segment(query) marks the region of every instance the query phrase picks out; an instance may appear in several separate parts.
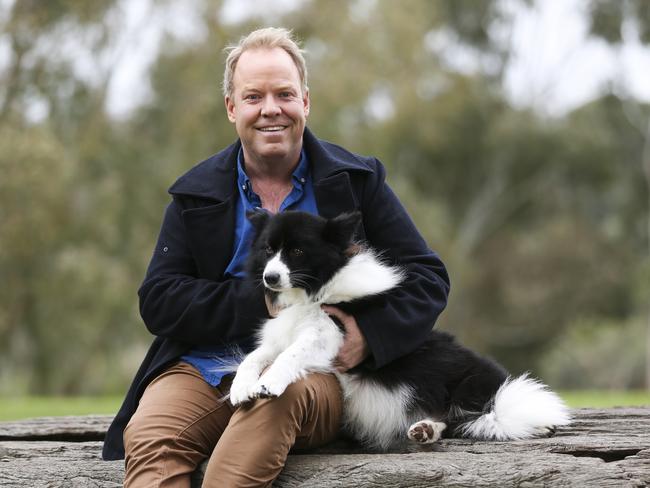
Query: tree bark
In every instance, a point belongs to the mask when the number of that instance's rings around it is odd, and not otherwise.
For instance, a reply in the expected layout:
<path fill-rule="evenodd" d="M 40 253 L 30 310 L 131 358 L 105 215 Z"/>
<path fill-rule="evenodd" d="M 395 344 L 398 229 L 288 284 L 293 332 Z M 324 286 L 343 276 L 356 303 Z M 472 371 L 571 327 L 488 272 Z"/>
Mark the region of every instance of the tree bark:
<path fill-rule="evenodd" d="M 650 485 L 650 407 L 644 408 L 584 409 L 574 410 L 574 421 L 570 426 L 559 429 L 554 437 L 510 442 L 481 442 L 462 439 L 445 439 L 428 447 L 406 445 L 389 453 L 369 453 L 353 443 L 341 441 L 314 451 L 291 454 L 283 471 L 274 485 L 278 487 L 353 487 L 358 488 L 384 486 L 411 488 L 438 486 L 472 487 L 495 486 L 596 486 L 637 487 Z M 105 432 L 111 417 L 91 416 L 83 417 L 46 418 L 27 421 L 0 423 L 0 484 L 4 487 L 51 487 L 122 486 L 124 472 L 122 461 L 105 462 L 100 459 L 102 443 L 95 439 Z M 200 486 L 204 466 L 200 466 L 193 478 L 192 486 Z"/>

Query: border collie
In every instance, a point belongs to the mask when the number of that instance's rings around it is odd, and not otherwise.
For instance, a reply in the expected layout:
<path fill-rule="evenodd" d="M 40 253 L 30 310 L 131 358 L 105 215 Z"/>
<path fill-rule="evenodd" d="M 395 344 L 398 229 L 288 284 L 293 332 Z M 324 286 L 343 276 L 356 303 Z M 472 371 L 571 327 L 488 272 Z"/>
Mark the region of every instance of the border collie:
<path fill-rule="evenodd" d="M 347 302 L 383 293 L 399 285 L 405 274 L 399 267 L 386 265 L 375 252 L 354 243 L 353 237 L 362 217 L 358 211 L 329 220 L 302 212 L 286 212 L 271 216 L 263 211 L 247 215 L 256 232 L 248 264 L 249 274 L 265 287 L 267 302 L 279 310 L 277 316 L 266 321 L 259 332 L 258 347 L 247 356 L 239 366 L 230 391 L 230 402 L 237 405 L 263 397 L 274 397 L 282 394 L 288 385 L 312 371 L 335 372 L 332 362 L 345 338 L 341 328 L 321 309 L 321 305 Z M 460 344 L 449 333 L 433 330 L 428 340 L 415 351 L 376 370 L 359 367 L 338 376 L 344 394 L 344 429 L 367 447 L 384 450 L 406 437 L 418 443 L 433 443 L 443 435 L 488 440 L 511 440 L 551 434 L 556 426 L 569 424 L 569 411 L 560 398 L 543 384 L 525 375 L 512 379 L 502 366 L 489 359 L 481 357 Z"/>

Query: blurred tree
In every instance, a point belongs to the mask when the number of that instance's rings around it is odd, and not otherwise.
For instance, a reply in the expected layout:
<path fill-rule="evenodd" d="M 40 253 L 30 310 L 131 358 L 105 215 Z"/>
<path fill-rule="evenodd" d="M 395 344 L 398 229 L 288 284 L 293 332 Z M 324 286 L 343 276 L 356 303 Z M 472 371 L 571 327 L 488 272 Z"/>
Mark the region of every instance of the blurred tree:
<path fill-rule="evenodd" d="M 595 0 L 590 3 L 589 13 L 591 34 L 606 41 L 620 50 L 625 42 L 637 42 L 650 46 L 650 3 L 643 0 L 626 0 L 622 1 L 606 0 Z M 642 106 L 629 94 L 624 80 L 619 80 L 617 88 L 623 107 L 624 117 L 617 118 L 626 129 L 618 129 L 619 132 L 628 132 L 630 128 L 642 141 L 640 152 L 637 143 L 631 151 L 626 151 L 629 162 L 638 162 L 643 170 L 643 178 L 645 182 L 646 204 L 646 218 L 644 234 L 647 253 L 640 267 L 644 272 L 640 273 L 638 288 L 647 292 L 650 291 L 650 113 L 647 108 Z M 648 297 L 650 293 L 646 293 L 640 306 L 645 307 L 646 322 L 645 341 L 645 388 L 650 390 L 650 301 Z"/>
<path fill-rule="evenodd" d="M 115 254 L 114 243 L 117 229 L 113 201 L 119 202 L 118 174 L 101 173 L 102 161 L 113 157 L 109 146 L 113 129 L 105 113 L 106 75 L 101 73 L 102 83 L 94 83 L 80 75 L 75 68 L 73 58 L 63 47 L 71 48 L 70 38 L 87 41 L 85 48 L 97 53 L 110 45 L 112 33 L 108 17 L 117 5 L 112 1 L 62 1 L 49 2 L 25 1 L 10 3 L 2 14 L 2 40 L 8 48 L 8 59 L 0 85 L 0 166 L 3 175 L 0 184 L 0 274 L 7 286 L 0 296 L 0 389 L 21 392 L 54 393 L 88 391 L 103 391 L 112 380 L 113 388 L 123 386 L 107 375 L 107 382 L 89 365 L 108 365 L 111 346 L 110 325 L 128 314 L 135 324 L 132 301 L 133 283 L 130 289 L 122 286 L 140 274 L 130 276 L 129 257 Z M 105 293 L 101 288 L 114 287 L 113 293 Z M 94 282 L 81 276 L 94 276 Z M 101 261 L 112 266 L 104 268 Z"/>
<path fill-rule="evenodd" d="M 632 23 L 637 31 L 641 42 L 646 44 L 650 43 L 650 4 L 644 0 L 592 0 L 587 4 L 590 23 L 590 30 L 592 34 L 614 44 L 621 44 L 624 40 L 624 32 L 626 25 Z"/>
<path fill-rule="evenodd" d="M 63 243 L 60 234 L 60 228 L 70 224 L 70 199 L 64 197 L 73 172 L 69 161 L 63 155 L 65 150 L 47 132 L 36 129 L 25 131 L 12 130 L 5 127 L 0 134 L 0 166 L 3 176 L 0 181 L 0 268 L 4 284 L 0 304 L 0 342 L 4 351 L 0 356 L 2 375 L 13 378 L 18 372 L 32 370 L 43 372 L 38 363 L 47 356 L 48 341 L 41 340 L 42 319 L 39 315 L 39 304 L 49 299 L 40 295 L 40 285 L 53 270 L 53 259 Z"/>
<path fill-rule="evenodd" d="M 295 9 L 276 15 L 274 23 L 292 27 L 307 47 L 312 103 L 309 125 L 319 135 L 355 151 L 378 156 L 388 167 L 390 180 L 431 245 L 449 265 L 452 278 L 452 300 L 440 323 L 482 351 L 492 353 L 514 370 L 544 369 L 559 343 L 572 343 L 584 337 L 569 330 L 572 326 L 603 328 L 596 337 L 608 337 L 606 328 L 632 323 L 647 300 L 648 281 L 647 192 L 639 160 L 649 153 L 648 137 L 628 123 L 632 114 L 648 117 L 648 108 L 626 97 L 607 95 L 560 119 L 545 119 L 532 111 L 514 109 L 501 90 L 511 52 L 493 33 L 511 29 L 512 15 L 501 1 L 332 1 L 298 2 Z M 270 21 L 262 9 L 238 23 L 224 21 L 222 1 L 199 0 L 183 6 L 197 9 L 203 35 L 183 42 L 168 34 L 151 69 L 151 96 L 128 117 L 113 120 L 106 111 L 108 89 L 122 50 L 115 48 L 126 16 L 125 1 L 81 2 L 59 0 L 55 2 L 16 2 L 0 19 L 10 54 L 0 87 L 0 274 L 11 287 L 0 295 L 0 391 L 50 393 L 121 392 L 151 341 L 138 316 L 136 292 L 147 264 L 168 198 L 165 190 L 179 174 L 236 139 L 234 129 L 226 118 L 219 86 L 223 69 L 221 49 L 238 37 Z M 71 38 L 92 54 L 97 74 L 90 77 L 76 67 Z M 150 2 L 147 23 L 174 1 Z M 594 19 L 618 2 L 591 2 Z M 638 386 L 638 364 L 632 360 L 628 384 Z M 640 9 L 644 2 L 622 2 Z"/>

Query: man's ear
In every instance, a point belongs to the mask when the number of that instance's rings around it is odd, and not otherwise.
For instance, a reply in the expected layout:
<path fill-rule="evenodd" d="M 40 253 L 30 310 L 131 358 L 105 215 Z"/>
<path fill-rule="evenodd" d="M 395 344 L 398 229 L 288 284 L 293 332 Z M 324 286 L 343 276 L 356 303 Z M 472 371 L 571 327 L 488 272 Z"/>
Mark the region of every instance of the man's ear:
<path fill-rule="evenodd" d="M 263 229 L 266 225 L 270 217 L 268 213 L 264 211 L 247 211 L 246 216 L 252 225 L 255 232 L 255 238 L 260 235 Z"/>
<path fill-rule="evenodd" d="M 236 121 L 235 112 L 235 108 L 234 103 L 231 97 L 227 95 L 224 97 L 224 101 L 229 121 L 233 123 Z"/>
<path fill-rule="evenodd" d="M 327 221 L 323 233 L 324 239 L 344 249 L 348 247 L 348 245 L 352 243 L 354 235 L 362 219 L 361 212 L 357 211 L 349 213 L 345 213 Z"/>
<path fill-rule="evenodd" d="M 305 117 L 308 117 L 310 110 L 310 101 L 309 90 L 305 88 L 305 92 L 303 95 L 303 108 Z"/>

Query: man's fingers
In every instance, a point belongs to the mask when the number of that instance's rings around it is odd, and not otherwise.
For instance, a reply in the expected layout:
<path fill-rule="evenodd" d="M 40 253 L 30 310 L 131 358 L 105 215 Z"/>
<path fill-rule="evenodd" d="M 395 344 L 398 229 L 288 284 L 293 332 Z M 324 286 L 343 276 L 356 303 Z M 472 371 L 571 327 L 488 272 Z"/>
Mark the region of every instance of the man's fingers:
<path fill-rule="evenodd" d="M 340 373 L 343 373 L 350 369 L 338 356 L 334 359 L 333 364 L 334 368 Z"/>
<path fill-rule="evenodd" d="M 322 305 L 321 307 L 324 312 L 329 315 L 337 317 L 340 319 L 341 318 L 341 311 L 338 309 L 334 307 L 326 305 Z"/>
<path fill-rule="evenodd" d="M 323 305 L 322 310 L 331 317 L 338 320 L 334 322 L 339 322 L 339 326 L 343 326 L 344 329 L 348 329 L 347 323 L 347 319 L 348 315 L 344 312 L 337 308 L 325 305 Z"/>
<path fill-rule="evenodd" d="M 363 336 L 354 317 L 335 307 L 323 305 L 322 310 L 330 316 L 334 321 L 342 324 L 344 335 L 344 341 L 339 350 L 335 365 L 338 372 L 345 372 L 361 363 L 369 354 L 368 346 L 364 336 Z"/>

